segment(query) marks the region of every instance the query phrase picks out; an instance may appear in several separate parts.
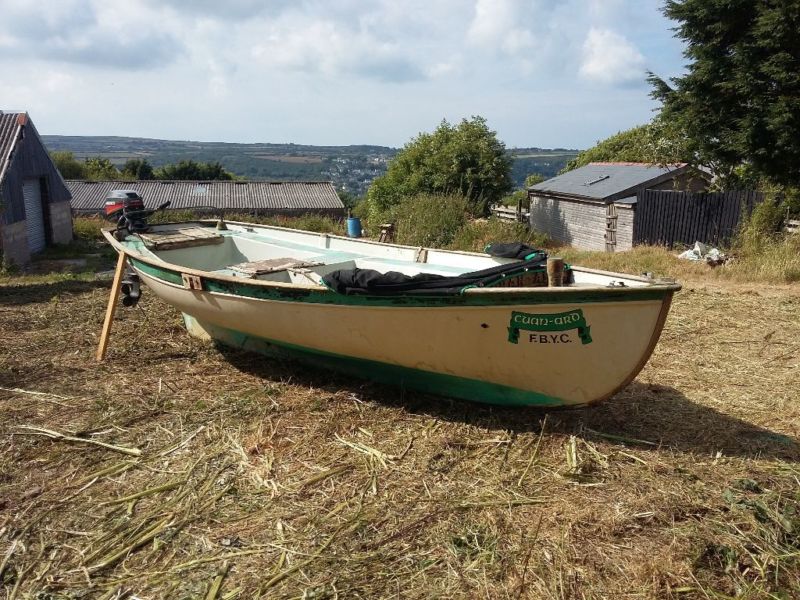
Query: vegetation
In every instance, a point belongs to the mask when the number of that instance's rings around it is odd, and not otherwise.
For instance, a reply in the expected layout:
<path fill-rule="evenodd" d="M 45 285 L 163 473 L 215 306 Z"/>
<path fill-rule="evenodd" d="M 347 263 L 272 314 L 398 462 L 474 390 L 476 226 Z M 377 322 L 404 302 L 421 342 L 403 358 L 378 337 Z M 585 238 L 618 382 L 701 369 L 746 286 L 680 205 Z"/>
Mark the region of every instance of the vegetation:
<path fill-rule="evenodd" d="M 526 176 L 523 187 L 506 196 L 502 199 L 501 204 L 508 207 L 515 207 L 519 206 L 524 209 L 529 209 L 530 200 L 528 194 L 528 188 L 541 182 L 547 180 L 544 176 L 537 173 Z"/>
<path fill-rule="evenodd" d="M 183 160 L 175 164 L 168 164 L 154 170 L 151 164 L 145 159 L 136 158 L 127 160 L 120 170 L 112 162 L 109 158 L 98 156 L 88 157 L 83 161 L 77 160 L 71 151 L 53 151 L 50 155 L 59 171 L 65 179 L 84 179 L 97 181 L 127 179 L 147 179 L 208 181 L 215 180 L 234 180 L 233 174 L 225 170 L 219 162 L 211 163 L 200 163 L 193 160 Z"/>
<path fill-rule="evenodd" d="M 50 156 L 58 170 L 64 179 L 88 179 L 86 163 L 75 159 L 73 152 L 69 151 L 52 151 Z"/>
<path fill-rule="evenodd" d="M 224 180 L 233 180 L 235 175 L 225 170 L 221 163 L 199 163 L 193 160 L 183 160 L 175 164 L 171 164 L 160 167 L 154 173 L 155 179 L 166 180 L 184 180 L 201 181 Z"/>
<path fill-rule="evenodd" d="M 209 163 L 219 162 L 229 172 L 240 178 L 259 180 L 319 181 L 326 180 L 334 182 L 336 188 L 356 197 L 363 197 L 372 181 L 386 172 L 387 164 L 398 151 L 394 148 L 379 146 L 315 146 L 291 144 L 246 144 L 211 142 L 191 142 L 105 136 L 43 136 L 46 146 L 56 152 L 69 152 L 78 158 L 78 165 L 87 157 L 98 156 L 107 158 L 123 172 L 125 177 L 135 178 L 131 169 L 126 170 L 127 161 L 145 161 L 154 168 L 187 160 Z M 526 175 L 536 173 L 549 178 L 558 173 L 578 151 L 565 149 L 547 149 L 532 147 L 508 150 L 513 162 L 511 176 L 515 186 L 522 186 Z M 86 178 L 79 173 L 66 178 Z"/>
<path fill-rule="evenodd" d="M 489 243 L 500 242 L 521 242 L 535 248 L 544 248 L 552 244 L 547 236 L 532 230 L 524 224 L 504 221 L 495 218 L 470 220 L 457 231 L 447 249 L 476 252 L 483 252 Z"/>
<path fill-rule="evenodd" d="M 154 169 L 147 159 L 136 158 L 127 160 L 120 171 L 123 178 L 137 180 L 151 180 L 155 178 Z"/>
<path fill-rule="evenodd" d="M 402 200 L 394 207 L 392 213 L 397 232 L 398 243 L 414 246 L 437 247 L 445 247 L 452 242 L 458 230 L 466 224 L 474 207 L 467 199 L 456 195 L 419 194 Z"/>
<path fill-rule="evenodd" d="M 382 598 L 398 596 L 413 598 L 661 598 L 677 600 L 792 598 L 800 596 L 798 464 L 800 460 L 800 416 L 796 344 L 800 334 L 800 307 L 795 290 L 720 283 L 692 285 L 677 295 L 655 354 L 635 382 L 607 402 L 584 410 L 558 411 L 480 406 L 364 382 L 212 345 L 186 336 L 180 313 L 146 290 L 136 309 L 118 308 L 106 363 L 97 364 L 94 356 L 111 283 L 92 274 L 53 273 L 0 279 L 0 330 L 7 332 L 0 355 L 0 468 L 5 506 L 0 584 L 8 598 Z"/>
<path fill-rule="evenodd" d="M 689 149 L 702 164 L 712 165 L 715 172 L 727 178 L 734 178 L 746 171 L 751 179 L 764 179 L 777 185 L 800 186 L 800 84 L 800 42 L 796 33 L 800 28 L 800 5 L 796 2 L 763 2 L 759 0 L 667 0 L 664 13 L 678 23 L 677 34 L 686 44 L 685 56 L 690 60 L 685 75 L 671 79 L 671 85 L 655 76 L 651 76 L 654 97 L 662 101 L 661 116 L 684 132 Z"/>
<path fill-rule="evenodd" d="M 402 200 L 419 194 L 460 195 L 476 206 L 478 211 L 485 214 L 489 205 L 497 202 L 513 188 L 510 173 L 512 161 L 504 146 L 482 117 L 474 117 L 469 120 L 465 119 L 455 126 L 444 120 L 433 133 L 422 133 L 408 143 L 392 160 L 385 175 L 374 180 L 367 193 L 367 200 L 370 219 L 377 222 Z"/>
<path fill-rule="evenodd" d="M 640 162 L 654 164 L 667 164 L 683 162 L 694 163 L 695 159 L 681 131 L 662 117 L 657 117 L 650 123 L 629 129 L 618 133 L 581 152 L 567 164 L 563 171 L 569 171 L 593 162 Z"/>

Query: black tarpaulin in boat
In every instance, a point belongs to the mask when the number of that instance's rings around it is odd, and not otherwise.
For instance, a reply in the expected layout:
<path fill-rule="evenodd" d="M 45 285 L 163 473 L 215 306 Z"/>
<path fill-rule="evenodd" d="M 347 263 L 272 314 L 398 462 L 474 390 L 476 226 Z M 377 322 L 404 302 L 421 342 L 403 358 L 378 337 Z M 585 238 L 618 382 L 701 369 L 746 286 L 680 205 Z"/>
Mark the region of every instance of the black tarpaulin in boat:
<path fill-rule="evenodd" d="M 488 254 L 495 257 L 523 259 L 535 259 L 537 254 L 541 254 L 541 251 L 525 244 L 516 242 L 510 243 L 492 243 L 486 246 L 484 251 Z"/>
<path fill-rule="evenodd" d="M 536 269 L 541 270 L 546 263 L 547 253 L 535 251 L 528 260 L 500 265 L 486 269 L 455 276 L 446 276 L 428 273 L 422 273 L 412 276 L 393 271 L 382 273 L 369 269 L 347 269 L 334 271 L 324 276 L 323 281 L 328 288 L 341 294 L 354 295 L 360 294 L 375 295 L 455 295 L 470 287 L 481 287 L 493 284 L 506 277 Z"/>

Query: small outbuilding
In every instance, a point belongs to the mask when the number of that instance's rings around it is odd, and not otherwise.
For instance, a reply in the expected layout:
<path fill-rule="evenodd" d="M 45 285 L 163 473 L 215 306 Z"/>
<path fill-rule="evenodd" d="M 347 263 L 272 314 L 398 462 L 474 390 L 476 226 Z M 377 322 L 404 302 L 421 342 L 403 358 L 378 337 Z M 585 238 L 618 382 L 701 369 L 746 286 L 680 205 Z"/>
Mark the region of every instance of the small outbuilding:
<path fill-rule="evenodd" d="M 70 194 L 58 170 L 48 154 L 38 133 L 27 113 L 7 112 L 0 111 L 0 246 L 4 262 L 19 265 L 23 265 L 30 261 L 31 255 L 41 251 L 48 245 L 68 243 L 72 240 L 72 219 L 70 207 Z"/>
<path fill-rule="evenodd" d="M 137 192 L 143 199 L 147 208 L 154 208 L 169 200 L 171 209 L 206 210 L 219 214 L 229 214 L 242 213 L 275 216 L 295 216 L 311 213 L 334 217 L 343 217 L 347 212 L 332 182 L 262 181 L 172 181 L 168 180 L 102 181 L 67 180 L 66 184 L 72 196 L 72 211 L 77 214 L 97 214 L 103 211 L 104 202 L 111 190 L 129 190 Z"/>
<path fill-rule="evenodd" d="M 530 227 L 561 243 L 581 249 L 615 251 L 629 250 L 633 244 L 633 231 L 637 194 L 647 189 L 689 191 L 694 192 L 706 190 L 711 177 L 705 173 L 698 173 L 685 164 L 678 164 L 662 166 L 642 163 L 618 162 L 595 162 L 562 174 L 528 188 L 530 204 Z"/>

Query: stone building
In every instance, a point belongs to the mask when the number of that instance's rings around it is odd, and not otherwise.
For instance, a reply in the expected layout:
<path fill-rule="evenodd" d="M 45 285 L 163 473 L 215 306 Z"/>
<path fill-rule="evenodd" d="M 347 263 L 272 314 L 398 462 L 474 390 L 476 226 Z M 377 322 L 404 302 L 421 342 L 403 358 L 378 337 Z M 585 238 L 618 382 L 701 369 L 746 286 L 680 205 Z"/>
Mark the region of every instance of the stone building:
<path fill-rule="evenodd" d="M 0 111 L 0 250 L 4 262 L 19 265 L 23 265 L 30 261 L 31 255 L 41 251 L 48 245 L 69 243 L 72 239 L 72 216 L 70 204 L 71 196 L 59 172 L 48 154 L 36 129 L 27 113 L 5 112 Z"/>

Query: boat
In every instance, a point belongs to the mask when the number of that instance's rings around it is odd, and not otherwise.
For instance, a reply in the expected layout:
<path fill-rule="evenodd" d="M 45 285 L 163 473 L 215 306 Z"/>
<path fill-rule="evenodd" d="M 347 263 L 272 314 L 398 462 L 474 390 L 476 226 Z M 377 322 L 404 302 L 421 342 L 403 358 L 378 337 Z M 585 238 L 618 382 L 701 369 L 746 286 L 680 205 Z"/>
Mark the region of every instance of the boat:
<path fill-rule="evenodd" d="M 674 293 L 681 288 L 676 282 L 566 266 L 562 285 L 549 286 L 545 253 L 536 251 L 516 257 L 413 247 L 250 223 L 202 220 L 103 230 L 106 239 L 128 263 L 127 304 L 135 302 L 132 291 L 141 282 L 156 296 L 181 311 L 189 334 L 238 348 L 301 360 L 310 365 L 437 395 L 499 405 L 562 407 L 584 406 L 609 398 L 635 378 L 650 357 L 662 331 Z"/>

